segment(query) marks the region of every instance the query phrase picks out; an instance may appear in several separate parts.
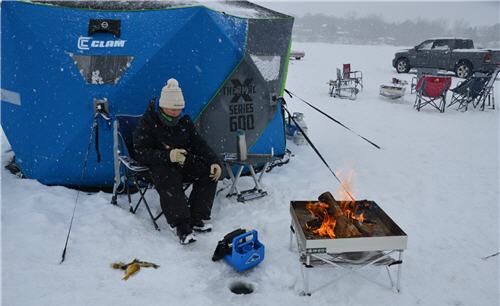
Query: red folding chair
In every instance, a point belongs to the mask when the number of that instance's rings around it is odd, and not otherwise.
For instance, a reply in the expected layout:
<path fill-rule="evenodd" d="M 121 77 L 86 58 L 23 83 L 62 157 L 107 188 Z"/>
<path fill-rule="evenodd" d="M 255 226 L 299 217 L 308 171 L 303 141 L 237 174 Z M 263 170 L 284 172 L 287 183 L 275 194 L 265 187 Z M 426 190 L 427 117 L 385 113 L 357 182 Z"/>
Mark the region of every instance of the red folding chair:
<path fill-rule="evenodd" d="M 352 71 L 351 68 L 351 64 L 343 64 L 343 79 L 346 80 L 353 81 L 356 86 L 359 85 L 361 90 L 362 88 L 363 90 L 363 79 L 362 72 L 360 71 Z"/>
<path fill-rule="evenodd" d="M 451 85 L 451 77 L 444 77 L 423 75 L 418 81 L 416 86 L 416 90 L 417 94 L 414 106 L 419 112 L 423 106 L 429 105 L 435 108 L 441 112 L 445 112 L 446 98 L 446 94 Z"/>

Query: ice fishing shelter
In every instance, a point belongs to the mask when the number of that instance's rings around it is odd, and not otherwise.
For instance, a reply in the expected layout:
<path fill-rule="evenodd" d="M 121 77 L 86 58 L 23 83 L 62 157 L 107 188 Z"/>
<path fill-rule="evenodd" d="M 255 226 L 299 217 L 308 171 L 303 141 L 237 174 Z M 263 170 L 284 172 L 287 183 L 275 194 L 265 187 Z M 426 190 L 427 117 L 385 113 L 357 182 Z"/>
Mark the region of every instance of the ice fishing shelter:
<path fill-rule="evenodd" d="M 2 126 L 16 156 L 16 163 L 26 177 L 48 184 L 83 186 L 110 186 L 113 182 L 113 156 L 112 119 L 117 114 L 139 115 L 143 113 L 152 97 L 159 95 L 168 78 L 174 77 L 179 80 L 187 105 L 185 112 L 193 118 L 202 134 L 217 153 L 236 151 L 236 129 L 245 130 L 250 152 L 284 154 L 285 144 L 283 116 L 277 98 L 283 93 L 286 76 L 293 18 L 245 1 L 212 3 L 156 1 L 2 1 L 1 6 L 1 97 L 2 101 L 1 118 Z M 103 101 L 111 116 L 110 122 L 98 116 L 98 132 L 91 133 L 94 122 L 96 101 Z M 97 151 L 101 156 L 101 162 L 97 158 Z"/>

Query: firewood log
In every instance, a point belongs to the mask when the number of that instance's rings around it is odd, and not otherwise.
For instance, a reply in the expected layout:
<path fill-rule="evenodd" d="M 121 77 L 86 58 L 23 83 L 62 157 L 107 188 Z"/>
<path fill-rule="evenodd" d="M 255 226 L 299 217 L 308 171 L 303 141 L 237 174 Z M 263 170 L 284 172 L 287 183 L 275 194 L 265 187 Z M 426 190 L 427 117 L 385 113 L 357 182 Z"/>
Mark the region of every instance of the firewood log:
<path fill-rule="evenodd" d="M 353 223 L 351 219 L 345 216 L 339 204 L 330 192 L 325 192 L 318 197 L 318 200 L 329 205 L 329 212 L 336 218 L 335 234 L 337 238 L 342 238 L 357 237 L 362 236 L 360 232 Z"/>
<path fill-rule="evenodd" d="M 316 218 L 311 220 L 310 220 L 305 223 L 307 229 L 315 230 L 318 229 L 321 225 L 323 221 L 322 219 Z"/>
<path fill-rule="evenodd" d="M 353 223 L 358 230 L 359 232 L 363 234 L 363 236 L 373 236 L 373 226 L 368 226 L 357 220 L 353 220 Z"/>

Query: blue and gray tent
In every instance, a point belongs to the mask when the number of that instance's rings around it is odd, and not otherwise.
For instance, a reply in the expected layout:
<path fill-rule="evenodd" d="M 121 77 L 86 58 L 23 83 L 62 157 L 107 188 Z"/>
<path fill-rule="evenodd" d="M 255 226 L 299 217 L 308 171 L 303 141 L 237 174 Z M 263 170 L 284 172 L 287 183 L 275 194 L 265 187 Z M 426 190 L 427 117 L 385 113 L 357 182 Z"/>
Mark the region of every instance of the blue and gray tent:
<path fill-rule="evenodd" d="M 167 79 L 172 77 L 178 79 L 187 103 L 185 112 L 192 117 L 201 133 L 217 153 L 236 151 L 236 130 L 245 130 L 250 152 L 284 154 L 285 148 L 284 125 L 280 102 L 276 98 L 282 95 L 286 78 L 293 18 L 245 1 L 212 3 L 156 1 L 2 1 L 1 6 L 2 53 L 1 60 L 1 97 L 2 101 L 1 118 L 2 127 L 16 156 L 16 163 L 26 177 L 51 185 L 96 186 L 111 186 L 114 182 L 112 120 L 117 114 L 142 115 L 152 97 L 158 96 Z M 110 122 L 98 116 L 98 135 L 91 134 L 97 104 L 103 101 L 111 117 Z M 96 151 L 100 152 L 101 159 L 99 163 Z M 83 175 L 85 159 L 87 164 Z"/>

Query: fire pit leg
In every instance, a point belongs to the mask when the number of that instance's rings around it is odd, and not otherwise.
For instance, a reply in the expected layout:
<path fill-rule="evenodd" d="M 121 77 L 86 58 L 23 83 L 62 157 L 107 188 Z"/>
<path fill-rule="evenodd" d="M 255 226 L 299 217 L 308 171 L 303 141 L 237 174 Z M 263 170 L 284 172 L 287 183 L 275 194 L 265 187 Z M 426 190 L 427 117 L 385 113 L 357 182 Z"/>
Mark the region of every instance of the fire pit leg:
<path fill-rule="evenodd" d="M 398 265 L 397 278 L 396 291 L 399 293 L 401 289 L 401 283 L 400 285 L 401 279 L 401 274 L 403 255 L 403 250 L 399 250 L 399 259 L 398 257 L 399 262 L 402 262 Z"/>
<path fill-rule="evenodd" d="M 291 224 L 290 227 L 290 232 L 289 249 L 291 251 L 293 251 L 293 235 L 295 232 L 294 227 L 293 229 L 293 224 Z"/>
<path fill-rule="evenodd" d="M 303 274 L 302 273 L 304 285 L 304 290 L 301 295 L 306 296 L 311 296 L 311 294 L 309 286 L 309 269 L 313 267 L 311 265 L 310 263 L 311 259 L 311 255 L 307 253 L 306 258 L 306 262 L 303 264 L 302 268 Z"/>

